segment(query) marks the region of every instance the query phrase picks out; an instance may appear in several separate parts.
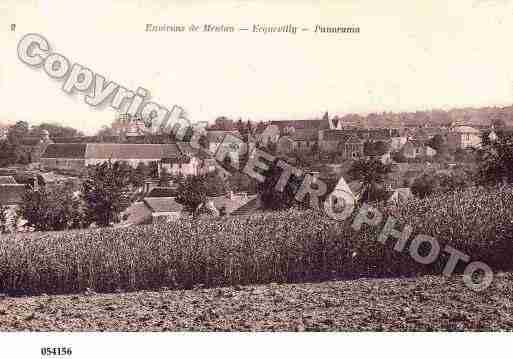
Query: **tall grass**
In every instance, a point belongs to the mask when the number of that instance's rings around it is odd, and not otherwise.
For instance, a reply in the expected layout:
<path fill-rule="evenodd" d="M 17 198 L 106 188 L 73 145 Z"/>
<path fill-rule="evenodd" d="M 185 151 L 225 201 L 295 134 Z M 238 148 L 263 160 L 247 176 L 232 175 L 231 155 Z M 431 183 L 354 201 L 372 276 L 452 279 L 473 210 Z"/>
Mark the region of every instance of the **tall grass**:
<path fill-rule="evenodd" d="M 0 292 L 13 294 L 66 293 L 79 292 L 89 288 L 99 291 L 153 289 L 161 287 L 178 288 L 191 288 L 199 284 L 207 286 L 277 282 L 297 282 L 368 276 L 414 275 L 428 273 L 440 273 L 445 263 L 443 259 L 430 266 L 415 263 L 407 253 L 398 253 L 392 249 L 394 242 L 390 240 L 385 246 L 376 241 L 380 228 L 366 227 L 358 233 L 350 227 L 351 221 L 339 222 L 332 220 L 320 213 L 290 210 L 247 217 L 236 217 L 219 220 L 183 220 L 171 223 L 116 229 L 112 228 L 73 232 L 61 232 L 11 235 L 0 239 Z M 416 233 L 432 234 L 442 243 L 448 243 L 476 259 L 485 260 L 494 268 L 505 269 L 511 267 L 513 216 L 513 194 L 510 189 L 474 189 L 416 201 L 392 212 L 401 222 L 413 225 Z"/>

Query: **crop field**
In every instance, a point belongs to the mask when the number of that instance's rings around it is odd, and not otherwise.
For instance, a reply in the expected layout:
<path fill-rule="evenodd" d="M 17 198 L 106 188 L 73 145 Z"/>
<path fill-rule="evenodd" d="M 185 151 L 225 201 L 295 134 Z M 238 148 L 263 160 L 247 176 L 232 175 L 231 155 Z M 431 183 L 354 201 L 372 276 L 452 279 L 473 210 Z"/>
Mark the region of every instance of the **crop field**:
<path fill-rule="evenodd" d="M 441 273 L 446 261 L 443 256 L 431 265 L 418 264 L 408 254 L 394 251 L 391 240 L 384 245 L 376 240 L 382 227 L 365 227 L 358 233 L 351 228 L 351 220 L 339 222 L 317 212 L 289 210 L 252 216 L 219 219 L 183 220 L 172 223 L 134 227 L 97 229 L 87 231 L 19 234 L 0 237 L 0 292 L 12 295 L 26 295 L 80 293 L 89 288 L 97 292 L 148 290 L 161 288 L 184 289 L 268 283 L 298 283 L 369 277 L 411 276 Z M 442 245 L 447 243 L 470 256 L 472 260 L 483 260 L 495 270 L 506 270 L 512 267 L 513 192 L 511 188 L 471 188 L 465 191 L 414 201 L 398 209 L 385 209 L 399 219 L 399 223 L 413 225 L 415 233 L 433 235 Z"/>

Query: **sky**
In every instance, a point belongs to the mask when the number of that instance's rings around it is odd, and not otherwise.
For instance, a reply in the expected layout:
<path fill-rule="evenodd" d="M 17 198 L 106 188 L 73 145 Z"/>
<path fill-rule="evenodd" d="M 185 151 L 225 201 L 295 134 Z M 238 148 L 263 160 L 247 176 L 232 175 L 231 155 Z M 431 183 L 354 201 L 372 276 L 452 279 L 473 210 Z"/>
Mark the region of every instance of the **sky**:
<path fill-rule="evenodd" d="M 52 79 L 40 68 L 31 68 L 17 58 L 17 44 L 26 33 L 39 33 L 47 39 L 52 50 L 131 90 L 143 87 L 151 93 L 151 100 L 170 109 L 175 105 L 183 107 L 192 121 L 211 121 L 220 116 L 255 120 L 319 118 L 326 111 L 332 114 L 427 110 L 436 108 L 449 109 L 455 107 L 508 106 L 513 103 L 513 51 L 511 45 L 513 30 L 513 2 L 506 0 L 425 0 L 293 1 L 168 1 L 116 0 L 109 3 L 100 0 L 76 1 L 1 0 L 0 9 L 0 124 L 23 120 L 32 123 L 55 122 L 74 127 L 91 134 L 116 119 L 116 111 L 110 108 L 94 108 L 84 102 L 84 93 L 66 94 L 62 89 L 62 81 Z M 313 28 L 317 24 L 325 26 L 359 26 L 360 34 L 317 34 L 310 32 L 267 34 L 247 32 L 225 33 L 200 33 L 145 32 L 146 24 L 223 24 L 250 28 L 253 24 L 288 25 Z M 10 31 L 14 22 L 16 30 Z"/>

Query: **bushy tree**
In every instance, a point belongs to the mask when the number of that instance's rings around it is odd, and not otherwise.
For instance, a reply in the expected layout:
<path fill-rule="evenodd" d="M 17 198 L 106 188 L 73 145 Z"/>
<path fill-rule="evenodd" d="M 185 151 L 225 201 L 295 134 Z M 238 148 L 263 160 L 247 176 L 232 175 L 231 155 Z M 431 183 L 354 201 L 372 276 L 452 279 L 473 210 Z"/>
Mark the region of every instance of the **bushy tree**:
<path fill-rule="evenodd" d="M 8 226 L 9 228 L 8 223 L 9 220 L 8 215 L 9 209 L 8 207 L 4 205 L 0 205 L 0 233 L 4 234 L 8 232 L 9 231 Z"/>
<path fill-rule="evenodd" d="M 204 176 L 186 176 L 185 179 L 179 182 L 178 185 L 176 201 L 184 206 L 186 210 L 191 213 L 194 213 L 198 206 L 206 201 L 208 191 L 207 184 L 205 180 Z"/>
<path fill-rule="evenodd" d="M 501 133 L 495 141 L 490 142 L 488 146 L 483 146 L 481 150 L 478 151 L 477 156 L 479 164 L 477 174 L 478 181 L 483 184 L 491 184 L 501 182 L 513 183 L 513 136 Z"/>
<path fill-rule="evenodd" d="M 120 222 L 119 214 L 127 208 L 130 204 L 130 199 L 131 169 L 129 165 L 123 162 L 114 162 L 108 161 L 101 164 L 89 167 L 82 186 L 82 195 L 85 206 L 85 213 L 87 222 L 91 223 L 95 223 L 100 226 L 107 226 L 114 222 L 115 223 Z"/>
<path fill-rule="evenodd" d="M 138 187 L 142 187 L 144 184 L 146 180 L 150 175 L 150 168 L 145 163 L 141 162 L 139 162 L 136 168 L 132 170 L 131 178 L 131 182 L 133 186 Z"/>
<path fill-rule="evenodd" d="M 286 209 L 295 206 L 305 206 L 297 202 L 295 196 L 303 181 L 304 175 L 297 176 L 292 175 L 282 191 L 277 191 L 275 187 L 281 176 L 283 169 L 277 165 L 279 158 L 277 158 L 273 163 L 269 164 L 268 170 L 263 171 L 262 175 L 264 178 L 264 182 L 257 182 L 257 192 L 263 207 L 270 210 L 277 210 Z"/>
<path fill-rule="evenodd" d="M 27 221 L 26 225 L 33 228 L 38 231 L 63 230 L 82 227 L 84 224 L 84 215 L 82 205 L 80 199 L 75 196 L 69 187 L 65 186 L 57 186 L 49 188 L 44 187 L 37 190 L 33 187 L 27 185 L 22 202 L 18 209 L 18 215 L 22 217 Z"/>
<path fill-rule="evenodd" d="M 384 164 L 380 161 L 376 159 L 367 160 L 366 158 L 355 162 L 349 170 L 348 173 L 351 179 L 362 182 L 365 188 L 362 194 L 361 199 L 362 201 L 369 202 L 379 201 L 385 199 L 386 193 L 383 185 L 387 176 L 392 170 L 391 164 Z"/>

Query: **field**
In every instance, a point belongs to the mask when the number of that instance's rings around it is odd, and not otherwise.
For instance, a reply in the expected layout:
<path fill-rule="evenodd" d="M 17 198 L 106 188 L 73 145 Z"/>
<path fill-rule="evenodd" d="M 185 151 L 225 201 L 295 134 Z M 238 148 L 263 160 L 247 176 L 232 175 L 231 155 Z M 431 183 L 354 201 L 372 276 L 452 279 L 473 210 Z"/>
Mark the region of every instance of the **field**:
<path fill-rule="evenodd" d="M 356 232 L 350 227 L 351 221 L 337 222 L 319 213 L 292 210 L 249 217 L 236 217 L 219 220 L 181 221 L 174 223 L 127 228 L 111 228 L 86 231 L 20 234 L 0 238 L 0 294 L 25 295 L 82 293 L 88 288 L 101 292 L 152 290 L 166 287 L 170 289 L 185 289 L 266 283 L 298 283 L 369 277 L 411 276 L 441 273 L 447 258 L 443 258 L 428 266 L 415 263 L 408 254 L 394 251 L 392 241 L 384 245 L 375 240 L 382 226 Z M 401 223 L 413 225 L 416 233 L 431 234 L 442 244 L 446 243 L 471 256 L 472 260 L 483 260 L 495 270 L 506 270 L 512 267 L 513 191 L 509 188 L 494 189 L 472 188 L 465 191 L 413 202 L 399 209 L 387 210 L 399 218 Z"/>
<path fill-rule="evenodd" d="M 0 331 L 221 331 L 360 331 L 364 330 L 413 331 L 472 331 L 513 330 L 513 273 L 499 273 L 491 287 L 481 292 L 474 292 L 464 286 L 461 276 L 453 276 L 446 282 L 439 276 L 426 276 L 418 278 L 388 279 L 364 279 L 306 284 L 271 284 L 267 285 L 188 290 L 141 291 L 132 293 L 49 296 L 40 296 L 0 299 Z"/>

